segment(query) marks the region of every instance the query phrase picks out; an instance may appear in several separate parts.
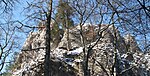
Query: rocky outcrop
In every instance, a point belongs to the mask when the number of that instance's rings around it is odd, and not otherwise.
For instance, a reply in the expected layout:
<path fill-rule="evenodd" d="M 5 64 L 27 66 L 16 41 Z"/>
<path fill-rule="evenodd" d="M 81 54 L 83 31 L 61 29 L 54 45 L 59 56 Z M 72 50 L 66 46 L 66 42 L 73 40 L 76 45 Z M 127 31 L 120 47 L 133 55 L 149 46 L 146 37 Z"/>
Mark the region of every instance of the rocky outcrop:
<path fill-rule="evenodd" d="M 52 73 L 52 76 L 83 76 L 83 72 L 84 54 L 83 48 L 86 52 L 88 51 L 89 55 L 89 59 L 88 69 L 89 73 L 93 76 L 107 76 L 107 75 L 111 76 L 112 74 L 120 76 L 141 76 L 150 75 L 149 71 L 150 67 L 150 56 L 147 52 L 147 54 L 143 54 L 140 50 L 136 43 L 135 38 L 130 35 L 128 35 L 124 37 L 122 37 L 117 29 L 112 25 L 94 25 L 86 24 L 81 28 L 84 30 L 80 31 L 80 26 L 76 26 L 70 29 L 69 28 L 69 33 L 70 49 L 67 48 L 67 43 L 68 45 L 67 38 L 67 32 L 64 32 L 64 34 L 62 38 L 56 48 L 53 48 L 53 50 L 51 50 L 51 67 L 50 69 Z M 43 65 L 44 61 L 45 49 L 45 29 L 36 32 L 30 33 L 23 47 L 21 52 L 16 60 L 16 65 L 19 65 L 16 69 L 11 72 L 13 72 L 13 76 L 43 76 L 44 71 Z M 89 51 L 87 50 L 92 46 L 93 46 L 91 50 Z M 83 35 L 82 37 L 81 35 L 81 31 Z M 53 46 L 53 43 L 51 43 L 51 46 Z M 84 46 L 83 43 L 83 39 L 84 41 Z"/>

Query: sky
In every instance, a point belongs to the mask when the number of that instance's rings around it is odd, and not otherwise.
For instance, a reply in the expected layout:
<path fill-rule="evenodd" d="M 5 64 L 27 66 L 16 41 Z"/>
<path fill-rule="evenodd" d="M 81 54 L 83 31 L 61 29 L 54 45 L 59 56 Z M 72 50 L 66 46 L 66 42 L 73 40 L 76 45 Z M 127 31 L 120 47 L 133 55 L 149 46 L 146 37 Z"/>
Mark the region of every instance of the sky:
<path fill-rule="evenodd" d="M 0 23 L 6 23 L 6 21 L 4 21 L 8 18 L 10 17 L 9 16 L 11 17 L 11 20 L 13 21 L 17 20 L 22 21 L 26 18 L 23 12 L 24 8 L 27 7 L 27 2 L 25 1 L 29 1 L 28 2 L 32 0 L 20 0 L 20 2 L 15 4 L 13 8 L 13 12 L 12 10 L 13 15 L 12 13 L 11 16 L 9 15 L 7 18 L 7 15 L 5 14 L 6 15 L 2 15 L 4 14 L 0 15 Z M 17 31 L 14 36 L 16 37 L 16 43 L 18 44 L 19 48 L 17 48 L 13 49 L 13 53 L 15 51 L 19 52 L 22 47 L 22 45 L 23 45 L 25 40 L 27 36 L 27 34 L 24 34 L 18 31 Z M 10 54 L 8 58 L 6 58 L 6 62 L 7 61 L 11 60 L 12 56 Z M 2 27 L 6 27 L 6 25 L 1 25 Z M 3 68 L 2 72 L 6 71 L 4 69 Z M 0 31 L 1 34 L 3 32 L 1 31 Z M 1 41 L 0 43 L 3 44 Z M 17 24 L 14 25 L 17 26 Z M 5 36 L 4 34 L 3 38 Z M 2 11 L 1 9 L 0 12 Z"/>

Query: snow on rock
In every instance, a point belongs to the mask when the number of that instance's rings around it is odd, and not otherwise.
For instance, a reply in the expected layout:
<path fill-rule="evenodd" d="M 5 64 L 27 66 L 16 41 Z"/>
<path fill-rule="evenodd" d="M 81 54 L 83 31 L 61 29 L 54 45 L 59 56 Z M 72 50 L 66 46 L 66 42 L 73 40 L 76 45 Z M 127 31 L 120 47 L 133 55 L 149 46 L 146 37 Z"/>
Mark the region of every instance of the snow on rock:
<path fill-rule="evenodd" d="M 148 70 L 150 70 L 150 54 L 149 53 L 145 54 L 145 57 L 144 57 L 146 61 L 147 65 L 146 63 L 147 69 Z"/>
<path fill-rule="evenodd" d="M 125 54 L 124 54 L 121 56 L 121 58 L 125 58 L 129 55 Z"/>
<path fill-rule="evenodd" d="M 15 75 L 20 76 L 18 75 L 22 76 L 20 74 L 23 72 L 21 68 L 20 70 L 17 71 L 12 74 Z"/>
<path fill-rule="evenodd" d="M 118 30 L 116 28 L 117 38 L 117 44 L 116 50 L 113 44 L 114 40 L 113 26 L 111 25 L 108 29 L 103 32 L 103 36 L 98 43 L 96 40 L 100 37 L 96 34 L 98 33 L 99 25 L 96 25 L 92 26 L 92 25 L 87 23 L 82 26 L 83 28 L 82 32 L 83 31 L 85 42 L 85 48 L 82 44 L 82 39 L 80 33 L 80 25 L 76 26 L 70 30 L 69 31 L 69 40 L 71 41 L 70 48 L 69 50 L 67 47 L 67 33 L 65 30 L 63 37 L 56 48 L 53 48 L 53 50 L 51 50 L 51 67 L 53 68 L 50 68 L 55 76 L 83 76 L 83 66 L 82 64 L 84 59 L 83 52 L 83 47 L 87 51 L 89 47 L 95 45 L 89 52 L 89 68 L 89 72 L 94 76 L 106 76 L 106 75 L 100 66 L 102 65 L 109 74 L 111 74 L 112 67 L 114 67 L 116 74 L 119 74 L 124 71 L 128 69 L 130 69 L 128 71 L 123 74 L 125 75 L 118 75 L 121 76 L 145 76 L 143 75 L 148 76 L 150 75 L 150 73 L 147 72 L 150 71 L 150 54 L 148 53 L 145 54 L 140 51 L 137 45 L 135 40 L 133 36 L 128 35 L 122 38 Z M 45 29 L 32 33 L 30 33 L 29 36 L 23 46 L 23 49 L 19 55 L 16 62 L 17 63 L 19 64 L 17 68 L 13 71 L 13 76 L 23 76 L 23 74 L 26 76 L 43 76 L 43 67 L 45 52 Z M 127 45 L 127 44 L 132 45 L 127 51 L 125 45 Z M 107 25 L 102 25 L 102 26 L 101 30 L 105 29 Z M 38 47 L 44 47 L 40 49 L 33 49 L 36 48 L 40 48 Z M 132 43 L 129 42 L 134 42 Z M 51 45 L 53 44 L 52 42 Z"/>
<path fill-rule="evenodd" d="M 82 53 L 83 51 L 83 47 L 80 47 L 74 50 L 70 51 L 67 52 L 67 55 L 78 55 Z"/>
<path fill-rule="evenodd" d="M 75 59 L 74 62 L 78 62 L 79 63 L 84 61 L 81 59 Z"/>
<path fill-rule="evenodd" d="M 61 58 L 65 56 L 62 55 L 68 51 L 65 49 L 56 48 L 54 52 L 52 53 L 54 57 L 61 59 Z"/>

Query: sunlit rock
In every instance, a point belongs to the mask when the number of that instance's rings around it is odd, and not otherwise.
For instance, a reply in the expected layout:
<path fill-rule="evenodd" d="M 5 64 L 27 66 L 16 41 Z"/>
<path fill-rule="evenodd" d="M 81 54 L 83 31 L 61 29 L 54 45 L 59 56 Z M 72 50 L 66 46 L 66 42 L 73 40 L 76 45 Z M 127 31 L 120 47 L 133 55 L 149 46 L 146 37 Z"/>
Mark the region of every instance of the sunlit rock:
<path fill-rule="evenodd" d="M 140 50 L 133 36 L 129 35 L 127 35 L 123 37 L 121 36 L 119 30 L 116 29 L 115 26 L 111 25 L 92 25 L 88 23 L 82 26 L 82 32 L 83 36 L 81 36 L 81 29 L 80 25 L 76 26 L 73 27 L 69 29 L 69 34 L 70 48 L 68 48 L 67 34 L 68 34 L 66 30 L 63 35 L 63 36 L 57 46 L 54 47 L 52 46 L 50 56 L 51 54 L 50 66 L 50 70 L 53 76 L 83 76 L 83 72 L 85 59 L 84 56 L 89 55 L 88 58 L 88 69 L 89 73 L 93 76 L 105 76 L 108 74 L 110 76 L 113 74 L 118 74 L 118 76 L 146 76 L 150 75 L 150 57 L 149 53 L 143 54 Z M 30 33 L 24 44 L 21 52 L 17 58 L 15 63 L 19 66 L 13 70 L 13 76 L 44 76 L 44 66 L 45 46 L 45 29 L 40 29 L 40 30 L 36 32 Z M 51 42 L 51 46 L 52 45 L 55 43 Z M 83 41 L 84 39 L 84 43 L 83 45 Z"/>

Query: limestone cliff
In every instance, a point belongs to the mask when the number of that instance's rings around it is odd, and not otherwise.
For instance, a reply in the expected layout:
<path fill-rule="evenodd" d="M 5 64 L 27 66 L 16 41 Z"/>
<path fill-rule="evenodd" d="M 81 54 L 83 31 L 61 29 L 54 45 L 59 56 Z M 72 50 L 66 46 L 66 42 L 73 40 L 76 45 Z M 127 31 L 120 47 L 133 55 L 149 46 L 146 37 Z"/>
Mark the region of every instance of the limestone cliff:
<path fill-rule="evenodd" d="M 50 69 L 52 73 L 52 76 L 83 76 L 83 58 L 84 56 L 83 49 L 88 50 L 90 46 L 91 46 L 95 45 L 89 53 L 89 65 L 88 63 L 89 69 L 89 73 L 93 76 L 105 76 L 115 74 L 122 76 L 148 76 L 150 75 L 149 71 L 150 67 L 150 56 L 147 52 L 147 54 L 143 54 L 140 50 L 136 43 L 135 39 L 130 35 L 128 35 L 124 37 L 121 36 L 118 30 L 111 25 L 91 25 L 87 24 L 82 27 L 82 31 L 80 30 L 80 26 L 76 26 L 72 28 L 69 29 L 69 33 L 70 49 L 67 48 L 67 43 L 68 45 L 67 38 L 67 32 L 64 32 L 63 36 L 56 48 L 52 47 L 51 54 L 51 67 Z M 43 76 L 43 66 L 45 51 L 45 29 L 41 30 L 38 30 L 40 31 L 30 33 L 23 46 L 22 50 L 17 58 L 15 63 L 18 67 L 14 69 L 16 70 L 12 70 L 13 76 Z M 51 47 L 55 44 L 51 43 Z M 81 35 L 81 31 L 83 35 L 82 37 Z M 83 39 L 84 41 L 84 46 L 83 43 Z"/>

